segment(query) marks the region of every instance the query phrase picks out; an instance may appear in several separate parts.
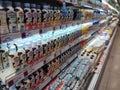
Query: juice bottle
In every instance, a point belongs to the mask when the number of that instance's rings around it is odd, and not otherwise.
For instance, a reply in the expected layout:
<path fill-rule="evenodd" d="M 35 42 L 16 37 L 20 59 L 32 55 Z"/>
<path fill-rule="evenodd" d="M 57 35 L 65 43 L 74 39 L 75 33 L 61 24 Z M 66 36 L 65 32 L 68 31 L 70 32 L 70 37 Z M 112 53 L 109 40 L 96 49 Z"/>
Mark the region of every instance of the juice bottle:
<path fill-rule="evenodd" d="M 6 11 L 4 9 L 3 4 L 4 6 L 3 1 L 0 1 L 0 23 L 1 21 L 0 26 L 0 36 L 1 34 L 5 34 L 9 33 L 7 22 Z"/>
<path fill-rule="evenodd" d="M 24 18 L 25 24 L 25 30 L 31 30 L 32 28 L 32 13 L 30 8 L 30 4 L 28 3 L 24 3 L 24 10 L 25 20 Z"/>
<path fill-rule="evenodd" d="M 37 29 L 37 13 L 36 4 L 31 4 L 32 17 L 32 28 L 33 30 Z"/>
<path fill-rule="evenodd" d="M 37 5 L 37 25 L 38 29 L 41 29 L 42 25 L 42 20 L 41 22 L 42 14 L 41 16 L 42 13 L 40 8 L 42 7 L 39 5 Z"/>
<path fill-rule="evenodd" d="M 25 27 L 24 18 L 24 12 L 22 8 L 22 6 L 20 2 L 15 2 L 14 4 L 17 17 L 17 27 L 18 31 L 23 32 L 25 31 Z"/>
<path fill-rule="evenodd" d="M 12 2 L 10 1 L 5 1 L 4 4 L 5 4 L 5 8 L 7 13 L 7 19 L 8 27 L 10 31 L 10 33 L 18 32 L 17 27 L 17 21 L 16 12 L 15 12 L 13 7 L 12 6 Z"/>

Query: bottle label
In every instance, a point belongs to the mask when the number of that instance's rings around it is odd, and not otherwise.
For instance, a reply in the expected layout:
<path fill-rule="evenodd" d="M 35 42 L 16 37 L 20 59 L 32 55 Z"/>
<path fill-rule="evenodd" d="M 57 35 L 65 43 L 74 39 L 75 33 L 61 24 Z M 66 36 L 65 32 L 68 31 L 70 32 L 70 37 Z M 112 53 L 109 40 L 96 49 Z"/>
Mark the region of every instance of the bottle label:
<path fill-rule="evenodd" d="M 33 22 L 33 26 L 32 24 L 33 29 L 37 29 L 37 11 L 35 10 L 32 14 L 33 18 L 32 16 L 33 20 L 32 18 Z"/>
<path fill-rule="evenodd" d="M 7 11 L 7 18 L 10 32 L 12 33 L 17 32 L 16 23 L 17 22 L 16 13 L 13 11 L 9 11 L 11 10 Z"/>
<path fill-rule="evenodd" d="M 4 34 L 9 33 L 8 26 L 7 25 L 7 21 L 6 12 L 4 11 L 0 11 L 0 34 Z"/>
<path fill-rule="evenodd" d="M 25 30 L 24 19 L 24 12 L 20 11 L 19 11 L 17 13 L 17 20 L 18 30 L 20 31 L 24 31 Z"/>
<path fill-rule="evenodd" d="M 25 17 L 25 24 L 26 30 L 31 30 L 32 28 L 32 16 L 31 12 L 27 11 L 26 10 Z"/>

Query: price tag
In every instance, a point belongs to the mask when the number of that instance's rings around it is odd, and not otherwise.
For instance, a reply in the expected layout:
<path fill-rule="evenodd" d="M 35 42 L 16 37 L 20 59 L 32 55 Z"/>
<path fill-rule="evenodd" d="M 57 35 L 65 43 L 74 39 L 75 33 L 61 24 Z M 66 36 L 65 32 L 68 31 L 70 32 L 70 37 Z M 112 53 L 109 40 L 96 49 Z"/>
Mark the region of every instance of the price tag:
<path fill-rule="evenodd" d="M 21 36 L 22 38 L 26 38 L 26 33 L 24 32 L 20 34 L 22 35 Z"/>
<path fill-rule="evenodd" d="M 42 31 L 44 30 L 40 29 L 39 32 L 39 34 L 42 34 Z"/>

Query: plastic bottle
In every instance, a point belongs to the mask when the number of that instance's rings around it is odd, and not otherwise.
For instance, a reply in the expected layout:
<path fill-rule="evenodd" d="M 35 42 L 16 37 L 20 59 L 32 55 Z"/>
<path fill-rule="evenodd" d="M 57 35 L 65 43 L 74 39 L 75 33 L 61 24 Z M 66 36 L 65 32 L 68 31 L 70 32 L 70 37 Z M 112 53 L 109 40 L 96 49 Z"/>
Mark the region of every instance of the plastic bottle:
<path fill-rule="evenodd" d="M 3 4 L 4 6 L 3 1 L 0 1 L 0 23 L 1 21 L 0 28 L 0 34 L 5 34 L 9 33 L 7 22 L 6 11 L 4 9 Z"/>
<path fill-rule="evenodd" d="M 20 59 L 20 63 L 22 69 L 23 68 L 26 66 L 26 52 L 25 52 L 23 44 L 18 44 L 17 47 L 18 48 L 17 52 Z"/>
<path fill-rule="evenodd" d="M 39 5 L 37 5 L 37 25 L 38 29 L 41 29 L 42 25 L 42 20 L 41 22 L 42 18 L 41 20 L 42 16 L 42 13 L 40 8 L 42 7 Z"/>
<path fill-rule="evenodd" d="M 38 57 L 38 48 L 37 41 L 35 40 L 32 41 L 32 45 L 33 57 L 34 59 Z"/>
<path fill-rule="evenodd" d="M 12 2 L 10 1 L 5 1 L 4 4 L 5 4 L 5 8 L 7 13 L 7 21 L 10 32 L 11 33 L 13 33 L 18 32 L 17 27 L 17 21 L 16 12 L 15 12 L 13 7 L 12 6 Z"/>
<path fill-rule="evenodd" d="M 32 17 L 32 28 L 33 30 L 37 29 L 37 13 L 36 4 L 31 4 Z"/>
<path fill-rule="evenodd" d="M 9 59 L 11 63 L 10 64 L 11 68 L 16 71 L 20 69 L 20 60 L 18 54 L 17 54 L 15 45 L 11 45 L 9 49 L 9 55 L 8 59 Z"/>
<path fill-rule="evenodd" d="M 1 69 L 0 70 L 8 68 L 10 66 L 9 63 L 8 54 L 8 50 L 7 43 L 3 43 L 2 45 L 1 43 L 0 54 L 0 67 Z"/>
<path fill-rule="evenodd" d="M 43 27 L 45 27 L 47 23 L 48 19 L 48 12 L 47 5 L 44 5 L 42 11 L 42 19 Z"/>
<path fill-rule="evenodd" d="M 18 31 L 22 32 L 25 31 L 25 27 L 24 18 L 24 12 L 22 8 L 22 6 L 20 2 L 15 2 L 14 4 L 17 17 L 17 27 Z"/>
<path fill-rule="evenodd" d="M 31 30 L 32 28 L 32 15 L 30 7 L 30 4 L 28 3 L 24 3 L 24 8 L 25 20 L 25 30 Z"/>

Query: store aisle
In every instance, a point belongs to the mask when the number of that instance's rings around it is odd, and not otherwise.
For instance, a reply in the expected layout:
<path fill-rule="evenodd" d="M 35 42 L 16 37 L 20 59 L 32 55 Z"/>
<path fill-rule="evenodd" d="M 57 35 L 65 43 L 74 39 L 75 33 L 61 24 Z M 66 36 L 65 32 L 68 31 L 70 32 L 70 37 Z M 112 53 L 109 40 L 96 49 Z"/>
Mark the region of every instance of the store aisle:
<path fill-rule="evenodd" d="M 103 74 L 100 84 L 97 90 L 120 90 L 120 27 L 119 27 L 115 38 L 113 44 L 112 49 L 111 47 L 111 51 L 107 60 L 108 60 Z"/>

